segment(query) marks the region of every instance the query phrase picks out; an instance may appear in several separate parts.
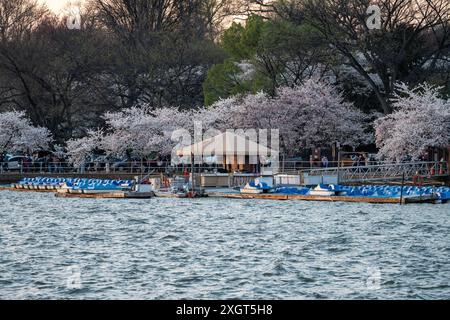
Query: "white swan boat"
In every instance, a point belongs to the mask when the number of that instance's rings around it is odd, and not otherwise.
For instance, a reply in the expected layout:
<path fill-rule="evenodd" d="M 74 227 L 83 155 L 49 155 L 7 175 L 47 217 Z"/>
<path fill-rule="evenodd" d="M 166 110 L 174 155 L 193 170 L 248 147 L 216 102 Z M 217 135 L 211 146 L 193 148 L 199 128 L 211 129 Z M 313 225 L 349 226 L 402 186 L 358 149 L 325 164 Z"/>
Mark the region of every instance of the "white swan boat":
<path fill-rule="evenodd" d="M 312 190 L 311 190 L 309 194 L 313 196 L 335 196 L 336 194 L 336 192 L 325 187 L 320 185 L 317 186 L 317 187 Z"/>
<path fill-rule="evenodd" d="M 240 189 L 240 192 L 243 194 L 261 194 L 265 191 L 261 189 L 254 186 L 251 186 L 248 182 L 244 187 Z"/>

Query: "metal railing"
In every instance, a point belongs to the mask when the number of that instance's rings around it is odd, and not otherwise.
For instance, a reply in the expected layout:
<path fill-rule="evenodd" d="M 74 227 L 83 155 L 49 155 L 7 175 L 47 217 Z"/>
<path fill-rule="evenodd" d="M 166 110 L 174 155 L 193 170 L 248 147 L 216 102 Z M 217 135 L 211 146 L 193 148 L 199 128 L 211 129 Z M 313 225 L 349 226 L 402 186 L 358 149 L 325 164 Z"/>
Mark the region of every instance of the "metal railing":
<path fill-rule="evenodd" d="M 110 162 L 90 162 L 80 166 L 74 166 L 66 162 L 42 162 L 38 161 L 29 163 L 16 163 L 0 162 L 0 174 L 8 173 L 12 172 L 21 174 L 26 173 L 76 173 L 80 174 L 87 173 L 113 173 L 148 174 L 154 172 L 169 172 L 182 173 L 186 170 L 190 171 L 194 168 L 195 172 L 202 173 L 223 172 L 223 166 L 219 164 L 205 164 L 192 166 L 188 164 L 174 166 L 171 162 L 146 162 L 134 161 L 114 163 Z M 304 161 L 285 161 L 279 163 L 277 171 L 288 173 L 297 173 L 301 170 L 322 167 L 318 162 L 312 163 Z M 251 174 L 256 172 L 247 172 Z M 332 165 L 333 161 L 328 164 Z"/>
<path fill-rule="evenodd" d="M 166 172 L 170 167 L 167 163 L 157 164 L 138 163 L 130 162 L 125 162 L 118 164 L 103 162 L 90 163 L 80 166 L 74 166 L 66 162 L 46 162 L 20 163 L 0 162 L 0 174 L 6 174 L 10 173 L 21 174 L 31 173 L 36 174 L 63 174 L 78 173 L 76 174 L 93 173 L 105 174 L 112 173 L 135 174 L 146 174 L 154 172 Z"/>
<path fill-rule="evenodd" d="M 301 176 L 306 174 L 310 176 L 339 176 L 341 182 L 387 180 L 400 178 L 405 174 L 406 178 L 413 178 L 417 173 L 422 176 L 449 176 L 448 162 L 421 162 L 401 163 L 373 162 L 366 164 L 357 166 L 341 162 L 340 168 L 337 162 L 329 162 L 329 167 L 320 167 L 318 162 L 314 163 L 298 161 L 283 161 L 278 164 L 276 173 Z M 6 174 L 10 173 L 19 174 L 25 174 L 29 173 L 36 174 L 87 174 L 91 173 L 106 174 L 129 174 L 144 175 L 164 173 L 175 174 L 182 174 L 186 171 L 190 172 L 193 170 L 197 173 L 228 173 L 222 167 L 222 165 L 182 165 L 174 166 L 169 162 L 141 162 L 133 161 L 131 162 L 110 163 L 106 162 L 94 162 L 76 167 L 64 162 L 43 162 L 21 163 L 0 163 L 0 174 Z M 255 172 L 242 171 L 242 173 L 258 173 L 261 168 L 255 169 Z"/>
<path fill-rule="evenodd" d="M 383 161 L 367 160 L 359 162 L 358 160 L 344 159 L 339 162 L 337 161 L 330 161 L 325 165 L 320 161 L 317 160 L 313 161 L 281 161 L 279 165 L 279 173 L 298 175 L 300 171 L 301 172 L 306 171 L 310 171 L 325 170 L 323 171 L 334 170 L 339 167 L 348 169 L 353 168 L 357 168 L 373 166 L 379 166 L 392 165 L 393 163 L 389 161 Z"/>
<path fill-rule="evenodd" d="M 127 174 L 146 175 L 154 173 L 166 173 L 181 174 L 186 171 L 190 172 L 193 170 L 197 173 L 229 173 L 220 165 L 213 164 L 209 165 L 205 164 L 201 165 L 174 165 L 170 162 L 135 162 L 122 162 L 118 163 L 98 162 L 89 163 L 79 166 L 74 166 L 65 162 L 36 162 L 32 163 L 0 162 L 0 174 L 6 174 L 10 173 L 19 174 L 25 174 L 29 173 L 38 174 L 71 174 L 69 173 L 84 174 L 94 173 L 103 174 L 116 174 L 114 173 Z M 257 173 L 255 172 L 244 172 L 247 173 Z"/>
<path fill-rule="evenodd" d="M 304 170 L 300 172 L 301 175 L 318 176 L 337 176 L 342 183 L 349 182 L 376 181 L 385 180 L 395 180 L 403 178 L 410 179 L 416 176 L 427 177 L 444 177 L 449 175 L 448 162 L 411 162 L 409 163 L 398 163 L 364 166 L 346 167 L 328 168 Z"/>

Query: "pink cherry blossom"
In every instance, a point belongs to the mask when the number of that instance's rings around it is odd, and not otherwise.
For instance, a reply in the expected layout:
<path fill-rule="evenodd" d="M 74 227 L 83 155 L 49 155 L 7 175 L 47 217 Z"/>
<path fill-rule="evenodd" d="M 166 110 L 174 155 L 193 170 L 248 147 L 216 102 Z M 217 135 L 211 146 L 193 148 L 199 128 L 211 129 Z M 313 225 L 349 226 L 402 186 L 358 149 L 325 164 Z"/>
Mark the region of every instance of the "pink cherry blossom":
<path fill-rule="evenodd" d="M 48 149 L 52 139 L 50 131 L 46 128 L 33 126 L 30 120 L 23 111 L 10 111 L 8 112 L 0 113 L 0 154 L 7 152 L 16 152 L 31 153 L 43 149 Z"/>
<path fill-rule="evenodd" d="M 397 91 L 393 100 L 394 113 L 378 119 L 375 123 L 376 133 L 376 142 L 379 149 L 379 153 L 380 157 L 390 160 L 399 161 L 404 160 L 407 156 L 416 161 L 429 147 L 447 148 L 450 144 L 450 101 L 441 98 L 439 92 L 441 88 L 434 87 L 425 83 L 413 89 L 408 88 L 406 84 L 402 83 L 397 86 Z"/>

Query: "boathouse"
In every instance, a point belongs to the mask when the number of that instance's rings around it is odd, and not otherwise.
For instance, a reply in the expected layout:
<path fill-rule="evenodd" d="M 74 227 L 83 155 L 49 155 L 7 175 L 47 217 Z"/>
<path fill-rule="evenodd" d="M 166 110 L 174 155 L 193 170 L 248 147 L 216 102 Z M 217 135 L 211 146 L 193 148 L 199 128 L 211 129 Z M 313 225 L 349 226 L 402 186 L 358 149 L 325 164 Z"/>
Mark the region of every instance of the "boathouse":
<path fill-rule="evenodd" d="M 177 156 L 189 160 L 184 162 L 194 163 L 201 165 L 205 163 L 214 163 L 221 167 L 229 172 L 243 172 L 256 173 L 260 172 L 261 166 L 270 166 L 273 171 L 278 165 L 279 152 L 253 140 L 246 136 L 227 131 L 218 135 L 185 147 L 176 151 Z"/>

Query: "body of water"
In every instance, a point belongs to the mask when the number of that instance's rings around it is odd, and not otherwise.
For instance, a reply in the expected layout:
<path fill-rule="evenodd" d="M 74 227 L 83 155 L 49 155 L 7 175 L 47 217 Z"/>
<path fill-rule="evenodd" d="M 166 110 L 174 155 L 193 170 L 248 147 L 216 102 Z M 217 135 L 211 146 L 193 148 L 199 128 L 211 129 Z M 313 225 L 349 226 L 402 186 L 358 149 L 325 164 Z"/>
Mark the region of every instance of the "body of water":
<path fill-rule="evenodd" d="M 0 298 L 5 299 L 394 299 L 450 299 L 450 205 L 377 205 L 373 204 L 215 199 L 161 199 L 141 200 L 57 199 L 51 194 L 5 192 L 0 192 Z"/>

